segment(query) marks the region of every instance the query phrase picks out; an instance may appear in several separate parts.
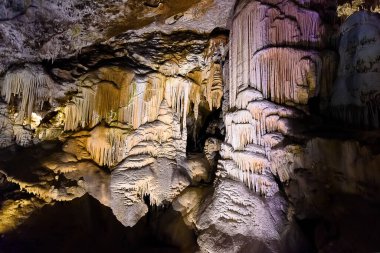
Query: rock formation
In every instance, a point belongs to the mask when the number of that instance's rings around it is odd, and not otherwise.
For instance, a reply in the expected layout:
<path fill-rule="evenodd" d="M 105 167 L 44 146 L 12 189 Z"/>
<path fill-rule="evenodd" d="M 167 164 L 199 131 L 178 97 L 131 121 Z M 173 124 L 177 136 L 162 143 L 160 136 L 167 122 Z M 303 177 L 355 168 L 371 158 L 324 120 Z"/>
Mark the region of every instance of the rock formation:
<path fill-rule="evenodd" d="M 340 47 L 339 45 L 340 61 L 337 77 L 331 97 L 332 114 L 337 118 L 343 121 L 354 125 L 378 128 L 379 124 L 378 80 L 379 80 L 380 49 L 379 42 L 380 31 L 378 25 L 380 20 L 378 15 L 364 12 L 358 12 L 348 18 L 340 30 L 341 36 Z"/>
<path fill-rule="evenodd" d="M 371 220 L 378 216 L 380 182 L 378 145 L 379 135 L 379 98 L 380 20 L 376 2 L 311 0 L 163 1 L 159 0 L 133 1 L 28 1 L 8 0 L 0 5 L 0 92 L 0 190 L 5 193 L 0 195 L 0 245 L 12 245 L 13 232 L 31 225 L 37 210 L 49 210 L 94 197 L 123 228 L 138 232 L 145 223 L 158 234 L 155 240 L 169 242 L 183 252 L 370 252 L 379 250 L 379 235 L 373 232 L 380 227 L 380 222 Z M 356 240 L 353 231 L 360 233 Z M 146 236 L 154 231 L 145 231 Z"/>

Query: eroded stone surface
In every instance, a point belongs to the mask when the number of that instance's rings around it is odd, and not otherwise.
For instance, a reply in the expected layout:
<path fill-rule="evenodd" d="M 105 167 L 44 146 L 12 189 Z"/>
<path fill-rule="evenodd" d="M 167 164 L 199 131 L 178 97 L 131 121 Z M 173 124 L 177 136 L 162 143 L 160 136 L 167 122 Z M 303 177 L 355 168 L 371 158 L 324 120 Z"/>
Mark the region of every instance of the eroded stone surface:
<path fill-rule="evenodd" d="M 341 39 L 339 47 L 340 59 L 337 78 L 332 91 L 331 99 L 332 115 L 336 118 L 356 126 L 379 127 L 379 101 L 380 59 L 380 29 L 378 25 L 380 18 L 379 14 L 371 13 L 364 11 L 360 11 L 349 17 L 341 27 L 340 31 L 341 35 Z"/>
<path fill-rule="evenodd" d="M 108 207 L 124 226 L 134 226 L 154 208 L 173 208 L 180 212 L 187 226 L 196 231 L 200 252 L 329 252 L 348 251 L 364 245 L 368 252 L 376 250 L 369 241 L 377 236 L 361 236 L 356 245 L 349 245 L 356 223 L 345 222 L 342 217 L 350 218 L 368 212 L 370 218 L 377 216 L 369 202 L 378 203 L 379 183 L 377 142 L 380 138 L 377 132 L 364 131 L 360 126 L 378 128 L 377 73 L 378 15 L 367 12 L 356 13 L 340 26 L 340 43 L 333 31 L 338 27 L 334 1 L 318 0 L 265 0 L 215 1 L 90 1 L 46 2 L 33 1 L 5 1 L 0 7 L 1 72 L 0 136 L 1 158 L 1 181 L 14 182 L 12 192 L 28 192 L 25 196 L 1 198 L 0 216 L 7 217 L 16 226 L 46 202 L 71 201 L 88 193 Z M 318 113 L 321 108 L 336 118 L 355 125 L 356 129 L 337 123 Z M 366 209 L 357 213 L 346 207 L 352 204 Z M 0 230 L 14 229 L 10 223 L 0 222 Z M 336 207 L 329 208 L 334 202 L 334 196 L 341 196 Z M 226 29 L 228 16 L 230 32 L 229 40 Z M 339 52 L 335 51 L 335 43 L 339 44 Z M 58 146 L 49 141 L 60 141 Z"/>

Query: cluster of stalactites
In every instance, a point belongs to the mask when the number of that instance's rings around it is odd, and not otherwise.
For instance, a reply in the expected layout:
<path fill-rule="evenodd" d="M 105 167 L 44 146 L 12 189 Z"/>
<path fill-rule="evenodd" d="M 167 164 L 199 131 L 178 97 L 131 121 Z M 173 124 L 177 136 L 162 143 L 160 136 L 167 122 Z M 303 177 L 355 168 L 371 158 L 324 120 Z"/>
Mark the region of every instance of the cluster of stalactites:
<path fill-rule="evenodd" d="M 230 39 L 229 70 L 229 111 L 225 115 L 226 131 L 226 142 L 221 149 L 222 162 L 221 171 L 231 177 L 241 181 L 255 191 L 264 195 L 274 194 L 278 189 L 272 175 L 271 167 L 273 147 L 280 144 L 291 131 L 289 122 L 291 118 L 301 117 L 299 111 L 288 108 L 282 105 L 296 105 L 302 107 L 307 104 L 310 98 L 319 94 L 326 95 L 329 91 L 328 84 L 332 82 L 333 78 L 335 58 L 331 53 L 319 51 L 324 47 L 326 30 L 321 17 L 316 11 L 308 9 L 310 1 L 292 1 L 258 0 L 246 2 L 237 6 L 233 21 Z"/>
<path fill-rule="evenodd" d="M 119 111 L 122 106 L 128 103 L 131 96 L 131 87 L 130 83 L 135 74 L 131 71 L 125 70 L 114 67 L 99 69 L 97 73 L 92 73 L 84 77 L 79 84 L 79 94 L 72 99 L 67 105 L 65 109 L 66 120 L 65 121 L 65 130 L 76 130 L 79 126 L 83 128 L 87 126 L 92 127 L 99 123 L 102 120 L 109 122 L 116 120 L 119 113 Z"/>
<path fill-rule="evenodd" d="M 72 101 L 67 106 L 65 109 L 66 118 L 65 125 L 65 130 L 75 130 L 79 126 L 84 127 L 88 125 L 91 127 L 99 123 L 103 118 L 109 121 L 116 117 L 119 107 L 120 91 L 112 82 L 103 81 L 92 87 L 86 86 L 81 87 L 81 97 L 74 97 Z"/>
<path fill-rule="evenodd" d="M 230 85 L 231 108 L 236 105 L 236 96 L 242 90 L 248 87 L 252 87 L 262 92 L 263 97 L 271 100 L 277 103 L 286 104 L 286 103 L 307 104 L 309 98 L 316 95 L 316 90 L 319 83 L 322 65 L 322 61 L 316 52 L 292 49 L 278 48 L 270 48 L 259 52 L 252 56 L 247 64 L 242 63 L 242 68 L 236 67 L 231 68 L 232 79 Z"/>
<path fill-rule="evenodd" d="M 19 107 L 18 116 L 16 120 L 18 124 L 23 124 L 24 120 L 30 121 L 33 110 L 37 108 L 42 109 L 43 102 L 51 100 L 52 95 L 53 81 L 40 67 L 30 66 L 25 68 L 7 72 L 2 81 L 1 94 L 9 105 L 13 97 L 19 96 L 21 100 Z"/>
<path fill-rule="evenodd" d="M 86 148 L 90 154 L 92 159 L 101 166 L 106 166 L 110 167 L 115 165 L 121 161 L 124 157 L 123 153 L 126 139 L 128 135 L 128 132 L 122 129 L 116 128 L 109 128 L 102 126 L 98 126 L 92 130 L 90 136 L 87 140 L 86 144 Z"/>
<path fill-rule="evenodd" d="M 98 164 L 102 166 L 114 167 L 123 161 L 118 168 L 128 169 L 145 167 L 155 162 L 157 158 L 163 158 L 173 160 L 179 159 L 179 154 L 185 152 L 187 146 L 179 144 L 186 141 L 182 139 L 182 134 L 186 139 L 187 135 L 181 133 L 180 124 L 178 118 L 164 99 L 160 106 L 159 115 L 156 121 L 145 124 L 137 129 L 133 130 L 129 128 L 107 127 L 102 125 L 97 126 L 91 131 L 89 136 L 86 140 L 86 149 L 94 161 Z"/>
<path fill-rule="evenodd" d="M 278 191 L 278 187 L 276 183 L 272 180 L 271 176 L 267 173 L 259 174 L 251 171 L 243 170 L 235 166 L 234 162 L 230 160 L 222 160 L 220 162 L 227 176 L 234 179 L 244 183 L 248 188 L 255 192 L 263 196 L 272 196 Z"/>
<path fill-rule="evenodd" d="M 271 133 L 284 131 L 280 128 L 284 118 L 292 117 L 296 116 L 296 112 L 288 108 L 280 106 L 266 100 L 262 100 L 257 91 L 249 89 L 239 95 L 237 101 L 241 104 L 245 104 L 244 108 L 234 112 L 227 113 L 225 118 L 226 130 L 226 142 L 231 144 L 235 150 L 244 150 L 247 144 L 254 144 L 264 146 L 266 146 L 267 140 L 263 137 Z M 245 97 L 255 98 L 259 99 L 249 102 L 242 102 Z"/>
<path fill-rule="evenodd" d="M 119 122 L 131 124 L 135 129 L 141 125 L 156 120 L 159 112 L 159 107 L 164 97 L 165 77 L 159 74 L 152 74 L 148 76 L 137 76 L 133 79 L 132 83 L 125 88 L 126 92 L 125 93 L 129 95 L 129 97 L 123 96 L 123 101 L 120 101 L 119 118 Z"/>
<path fill-rule="evenodd" d="M 221 103 L 222 93 L 221 68 L 219 64 L 213 64 L 208 73 L 208 77 L 205 82 L 199 85 L 189 79 L 181 77 L 167 77 L 161 74 L 155 73 L 144 75 L 134 75 L 131 71 L 126 74 L 124 70 L 113 68 L 109 71 L 105 68 L 100 69 L 94 79 L 93 75 L 89 75 L 81 82 L 79 94 L 72 99 L 68 104 L 65 110 L 66 115 L 65 130 L 74 130 L 78 127 L 93 127 L 102 120 L 109 122 L 115 120 L 132 126 L 136 129 L 147 122 L 151 122 L 157 119 L 161 102 L 165 99 L 170 107 L 177 113 L 182 120 L 183 126 L 186 126 L 186 118 L 192 104 L 195 118 L 197 118 L 199 105 L 202 99 L 207 100 L 211 108 L 219 108 Z"/>
<path fill-rule="evenodd" d="M 228 112 L 225 117 L 226 131 L 226 143 L 222 145 L 221 154 L 223 160 L 222 165 L 228 176 L 243 182 L 251 189 L 265 195 L 273 194 L 276 190 L 268 178 L 268 173 L 270 173 L 271 155 L 271 149 L 284 140 L 283 133 L 287 131 L 287 118 L 292 118 L 298 116 L 297 111 L 263 100 L 262 94 L 253 88 L 249 88 L 240 92 L 236 100 L 239 109 L 233 112 Z"/>
<path fill-rule="evenodd" d="M 269 1 L 252 1 L 247 5 L 234 17 L 232 31 L 232 37 L 229 43 L 235 47 L 239 47 L 246 42 L 250 42 L 245 50 L 248 52 L 255 52 L 268 46 L 285 45 L 289 46 L 293 45 L 314 46 L 320 46 L 323 42 L 322 37 L 325 33 L 325 31 L 321 18 L 317 12 L 300 6 L 290 0 L 286 0 L 275 5 Z"/>
<path fill-rule="evenodd" d="M 305 104 L 310 96 L 314 96 L 314 91 L 319 84 L 322 61 L 317 52 L 301 50 L 294 48 L 300 46 L 304 47 L 311 46 L 317 49 L 323 45 L 322 37 L 325 31 L 318 13 L 300 6 L 291 1 L 284 1 L 275 5 L 265 4 L 258 1 L 252 1 L 234 17 L 230 41 L 230 71 L 229 75 L 230 83 L 230 108 L 234 107 L 237 94 L 249 86 L 256 88 L 263 93 L 264 98 L 280 103 L 290 103 Z"/>
<path fill-rule="evenodd" d="M 219 108 L 221 104 L 221 100 L 223 96 L 223 92 L 222 73 L 221 65 L 219 64 L 212 64 L 210 70 L 209 69 L 209 74 L 207 79 L 205 79 L 206 85 L 202 86 L 204 87 L 204 94 L 203 94 L 207 101 L 210 109 L 211 110 L 214 108 L 218 109 Z"/>

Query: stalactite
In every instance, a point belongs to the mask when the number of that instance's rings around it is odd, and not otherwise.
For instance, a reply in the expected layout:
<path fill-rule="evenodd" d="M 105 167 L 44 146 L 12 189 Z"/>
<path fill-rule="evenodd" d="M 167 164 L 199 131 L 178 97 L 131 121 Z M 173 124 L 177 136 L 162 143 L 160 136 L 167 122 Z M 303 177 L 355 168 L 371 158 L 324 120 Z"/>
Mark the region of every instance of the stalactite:
<path fill-rule="evenodd" d="M 99 122 L 99 118 L 94 112 L 96 92 L 96 87 L 90 87 L 84 86 L 80 89 L 82 94 L 73 98 L 67 105 L 65 109 L 65 113 L 66 117 L 64 129 L 67 130 L 74 130 L 79 126 L 83 128 L 87 126 L 93 127 L 95 125 Z"/>
<path fill-rule="evenodd" d="M 278 175 L 282 178 L 288 177 L 290 172 L 286 169 L 291 158 L 286 157 L 282 159 L 280 154 L 273 156 L 274 149 L 282 142 L 291 130 L 291 119 L 303 116 L 301 112 L 289 108 L 285 105 L 302 108 L 309 103 L 310 99 L 319 95 L 325 99 L 330 92 L 330 86 L 334 76 L 336 59 L 335 54 L 328 51 L 322 51 L 326 43 L 325 37 L 326 31 L 323 19 L 317 11 L 309 9 L 309 1 L 298 1 L 286 0 L 282 1 L 262 0 L 258 1 L 247 1 L 237 5 L 232 22 L 229 42 L 228 81 L 228 91 L 229 107 L 225 109 L 226 136 L 225 143 L 221 145 L 221 151 L 220 174 L 241 181 L 254 191 L 267 196 L 271 196 L 279 190 L 272 174 Z"/>
<path fill-rule="evenodd" d="M 231 144 L 235 150 L 243 150 L 246 145 L 252 143 L 258 144 L 260 139 L 260 137 L 256 134 L 258 133 L 257 129 L 257 125 L 255 123 L 251 124 L 233 124 L 228 132 L 226 139 Z"/>
<path fill-rule="evenodd" d="M 246 109 L 249 103 L 250 102 L 252 101 L 263 100 L 263 96 L 262 93 L 252 88 L 247 88 L 239 93 L 237 96 L 236 101 L 236 107 L 239 109 Z"/>
<path fill-rule="evenodd" d="M 177 114 L 181 116 L 182 120 L 182 124 L 185 129 L 186 126 L 186 117 L 189 111 L 190 103 L 190 95 L 191 87 L 195 84 L 187 79 L 181 78 L 175 78 L 169 77 L 166 81 L 165 98 L 168 103 L 169 107 L 173 108 Z"/>
<path fill-rule="evenodd" d="M 122 129 L 116 128 L 109 128 L 102 126 L 98 126 L 92 130 L 89 138 L 87 139 L 86 148 L 91 155 L 92 159 L 101 166 L 106 166 L 111 167 L 115 165 L 119 162 L 124 158 L 125 142 L 129 132 Z"/>
<path fill-rule="evenodd" d="M 293 117 L 297 114 L 295 111 L 287 108 L 278 106 L 268 101 L 262 100 L 264 101 L 254 101 L 249 103 L 246 110 L 249 110 L 253 118 L 259 122 L 259 128 L 258 126 L 259 135 L 261 136 L 267 133 L 272 132 L 277 130 L 278 128 L 277 124 L 281 116 L 282 117 Z M 260 144 L 264 144 L 261 141 Z"/>
<path fill-rule="evenodd" d="M 254 153 L 243 151 L 232 152 L 232 160 L 235 161 L 239 168 L 243 171 L 249 171 L 253 173 L 260 174 L 262 174 L 264 169 L 268 168 L 270 166 L 266 157 L 256 153 Z"/>
<path fill-rule="evenodd" d="M 233 148 L 237 150 L 242 150 L 246 144 L 251 143 L 257 143 L 258 139 L 257 130 L 257 122 L 253 120 L 251 114 L 246 110 L 242 110 L 232 113 L 228 113 L 225 118 L 226 132 L 226 141 L 232 144 Z"/>
<path fill-rule="evenodd" d="M 113 80 L 120 83 L 118 84 L 105 81 L 98 82 L 91 80 L 84 82 L 80 89 L 80 94 L 72 99 L 68 104 L 65 110 L 66 117 L 65 130 L 75 130 L 78 126 L 83 127 L 89 126 L 93 127 L 103 119 L 113 119 L 111 112 L 115 112 L 118 122 L 130 124 L 136 129 L 147 122 L 151 122 L 157 119 L 161 102 L 165 99 L 171 108 L 181 117 L 183 127 L 185 127 L 187 114 L 189 113 L 191 104 L 194 106 L 194 113 L 197 118 L 198 114 L 198 108 L 201 101 L 201 88 L 196 84 L 187 79 L 179 77 L 166 77 L 160 74 L 150 74 L 142 76 L 135 75 L 132 80 L 130 73 L 123 76 L 131 83 L 110 77 L 108 71 L 107 74 L 99 74 L 100 77 Z M 220 79 L 214 79 L 209 95 L 212 107 L 220 107 L 221 95 L 220 91 L 221 85 Z M 103 68 L 102 72 L 107 72 Z"/>
<path fill-rule="evenodd" d="M 280 48 L 272 48 L 261 51 L 254 55 L 251 62 L 254 67 L 250 69 L 250 83 L 252 87 L 262 92 L 263 96 L 270 99 L 275 102 L 285 104 L 283 103 L 291 102 L 299 104 L 307 104 L 309 98 L 315 95 L 315 87 L 318 85 L 320 73 L 322 65 L 321 60 L 315 52 Z"/>
<path fill-rule="evenodd" d="M 1 91 L 1 95 L 4 96 L 5 100 L 8 104 L 11 102 L 11 98 L 15 96 L 21 96 L 21 104 L 19 105 L 19 109 L 18 116 L 16 120 L 18 124 L 23 124 L 25 118 L 29 122 L 31 117 L 32 111 L 36 108 L 41 109 L 44 101 L 48 101 L 53 97 L 51 92 L 54 84 L 50 77 L 44 73 L 44 72 L 40 67 L 32 66 L 28 66 L 23 69 L 18 69 L 14 71 L 8 71 L 3 79 Z"/>
<path fill-rule="evenodd" d="M 220 64 L 216 64 L 214 63 L 212 64 L 211 64 L 209 72 L 204 80 L 205 82 L 204 96 L 206 99 L 209 105 L 210 111 L 214 108 L 219 108 L 221 105 L 221 100 L 223 95 L 222 76 L 221 72 L 222 72 Z"/>
<path fill-rule="evenodd" d="M 190 99 L 192 102 L 194 106 L 193 107 L 193 111 L 195 119 L 198 119 L 199 113 L 199 106 L 201 102 L 201 87 L 198 85 L 192 85 L 191 93 L 190 96 L 191 96 Z"/>
<path fill-rule="evenodd" d="M 276 4 L 268 3 L 268 5 L 254 1 L 246 6 L 234 17 L 230 39 L 230 83 L 229 87 L 230 107 L 234 107 L 237 94 L 251 85 L 263 93 L 264 97 L 280 103 L 290 100 L 296 103 L 305 103 L 305 95 L 310 93 L 302 86 L 309 86 L 306 80 L 309 72 L 313 72 L 310 77 L 319 77 L 320 60 L 315 54 L 287 48 L 279 48 L 275 46 L 311 46 L 320 47 L 323 43 L 321 38 L 324 33 L 324 28 L 318 13 L 301 7 L 290 1 L 284 1 Z M 302 92 L 301 97 L 296 96 L 293 92 L 298 93 Z"/>
<path fill-rule="evenodd" d="M 92 131 L 100 131 L 97 138 L 96 136 L 94 140 L 90 139 L 98 133 L 94 132 L 87 143 L 94 142 L 94 148 L 90 147 L 88 148 L 91 154 L 100 154 L 104 153 L 109 154 L 113 153 L 114 156 L 108 155 L 103 159 L 98 155 L 92 155 L 99 164 L 102 160 L 105 165 L 115 164 L 123 160 L 120 166 L 124 169 L 139 168 L 145 167 L 155 162 L 160 158 L 170 159 L 174 160 L 178 158 L 179 150 L 186 150 L 186 146 L 177 145 L 176 141 L 183 136 L 176 134 L 178 130 L 174 127 L 176 124 L 175 116 L 164 99 L 160 107 L 158 120 L 143 125 L 129 133 L 124 130 L 124 135 L 122 130 L 117 128 L 105 128 Z M 99 144 L 97 140 L 105 140 Z"/>
<path fill-rule="evenodd" d="M 142 124 L 156 120 L 159 113 L 159 108 L 162 101 L 164 97 L 165 77 L 161 75 L 157 74 L 153 74 L 146 77 L 139 77 L 135 78 L 133 83 L 130 86 L 129 94 L 131 95 L 126 104 L 121 104 L 119 120 L 123 122 L 131 124 L 134 128 L 138 128 Z"/>
<path fill-rule="evenodd" d="M 270 154 L 273 147 L 278 144 L 284 140 L 284 136 L 282 134 L 278 133 L 269 133 L 271 134 L 266 134 L 262 137 L 263 139 L 265 154 L 269 161 L 271 161 L 271 156 Z"/>
<path fill-rule="evenodd" d="M 271 196 L 278 190 L 276 185 L 271 182 L 266 175 L 263 175 L 255 173 L 250 171 L 246 171 L 242 170 L 235 166 L 231 164 L 228 164 L 229 161 L 222 161 L 222 163 L 226 169 L 227 174 L 231 177 L 244 183 L 251 189 L 256 192 L 263 196 Z"/>
<path fill-rule="evenodd" d="M 110 112 L 112 112 L 116 113 L 119 107 L 120 95 L 120 91 L 113 83 L 104 81 L 97 84 L 97 90 L 95 98 L 95 104 L 94 109 L 97 114 L 102 118 L 106 118 L 108 117 Z"/>
<path fill-rule="evenodd" d="M 56 188 L 58 186 L 53 185 L 53 182 L 49 181 L 50 182 L 35 183 L 25 182 L 9 176 L 7 178 L 8 181 L 19 185 L 20 189 L 21 190 L 36 196 L 41 199 L 47 202 L 51 202 L 51 200 L 60 201 L 70 201 L 75 198 L 83 196 L 85 193 L 84 189 L 76 185 L 70 185 L 72 186 L 64 185 L 60 185 Z"/>

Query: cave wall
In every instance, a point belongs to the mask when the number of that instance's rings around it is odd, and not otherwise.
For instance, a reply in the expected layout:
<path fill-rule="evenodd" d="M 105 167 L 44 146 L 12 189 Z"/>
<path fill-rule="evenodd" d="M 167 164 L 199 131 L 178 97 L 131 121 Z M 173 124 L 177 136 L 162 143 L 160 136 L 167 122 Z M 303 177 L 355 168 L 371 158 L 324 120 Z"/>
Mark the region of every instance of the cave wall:
<path fill-rule="evenodd" d="M 346 19 L 340 12 L 346 3 L 323 0 L 243 0 L 239 1 L 195 1 L 188 4 L 150 1 L 122 5 L 113 1 L 106 6 L 100 1 L 78 7 L 75 0 L 62 7 L 26 0 L 23 6 L 9 0 L 0 11 L 0 30 L 5 31 L 0 39 L 9 40 L 16 31 L 21 32 L 3 53 L 16 52 L 14 57 L 2 58 L 0 66 L 1 77 L 0 122 L 0 185 L 4 191 L 0 215 L 0 235 L 16 229 L 35 211 L 46 205 L 82 199 L 87 193 L 109 208 L 120 223 L 127 227 L 133 227 L 151 214 L 154 208 L 171 208 L 180 213 L 186 226 L 197 235 L 197 247 L 202 252 L 345 252 L 374 251 L 378 249 L 376 231 L 380 224 L 374 220 L 378 213 L 380 176 L 379 169 L 379 66 L 380 52 L 379 31 L 380 17 L 375 8 L 355 12 Z M 19 25 L 31 20 L 32 12 L 43 29 L 27 46 L 22 38 L 30 36 L 26 28 L 18 30 Z M 69 26 L 63 34 L 50 28 L 38 16 L 52 9 L 46 21 L 58 16 Z M 111 19 L 106 30 L 97 20 L 105 19 L 122 6 L 126 9 Z M 82 27 L 88 20 L 86 12 L 95 12 L 98 19 L 91 21 L 89 27 Z M 137 14 L 141 19 L 139 24 L 130 21 Z M 97 39 L 89 36 L 89 32 L 99 31 Z M 362 232 L 354 244 L 355 231 Z M 77 21 L 80 27 L 70 26 Z M 367 218 L 353 219 L 367 214 Z"/>

